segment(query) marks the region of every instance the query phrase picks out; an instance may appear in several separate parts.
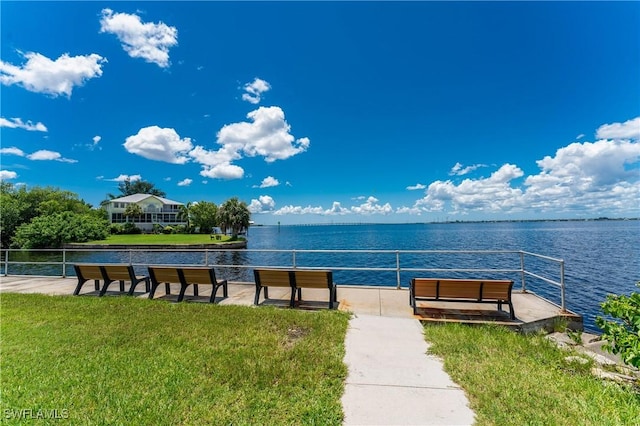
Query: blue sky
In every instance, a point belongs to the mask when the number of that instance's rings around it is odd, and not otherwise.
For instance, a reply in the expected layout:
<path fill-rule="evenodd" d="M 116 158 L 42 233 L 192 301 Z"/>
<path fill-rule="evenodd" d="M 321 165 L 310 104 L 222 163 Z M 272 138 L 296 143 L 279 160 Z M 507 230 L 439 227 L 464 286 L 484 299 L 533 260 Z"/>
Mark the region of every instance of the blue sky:
<path fill-rule="evenodd" d="M 431 221 L 548 218 L 639 217 L 640 207 L 640 2 L 154 2 L 4 2 L 0 3 L 1 178 L 17 185 L 57 187 L 74 192 L 95 207 L 126 178 L 147 180 L 167 193 L 167 197 L 184 203 L 205 200 L 219 204 L 236 195 L 250 206 L 255 223 L 427 222 Z"/>

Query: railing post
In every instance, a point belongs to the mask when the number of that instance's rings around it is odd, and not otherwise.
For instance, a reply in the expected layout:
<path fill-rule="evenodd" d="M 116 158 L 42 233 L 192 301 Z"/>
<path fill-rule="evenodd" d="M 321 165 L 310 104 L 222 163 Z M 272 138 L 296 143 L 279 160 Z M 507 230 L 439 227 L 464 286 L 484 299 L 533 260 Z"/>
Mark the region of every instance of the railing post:
<path fill-rule="evenodd" d="M 524 254 L 524 252 L 520 251 L 520 257 L 521 271 L 522 291 L 524 293 L 526 293 L 525 271 Z"/>
<path fill-rule="evenodd" d="M 9 256 L 9 249 L 6 249 L 5 254 L 5 260 L 4 275 L 7 276 L 8 276 L 8 268 L 9 260 L 8 262 Z"/>
<path fill-rule="evenodd" d="M 208 249 L 205 249 L 205 266 L 208 267 L 209 265 L 208 257 L 209 251 Z"/>
<path fill-rule="evenodd" d="M 561 295 L 561 310 L 562 312 L 566 312 L 565 290 L 565 285 L 564 274 L 565 266 L 564 261 L 563 259 L 560 263 L 560 273 Z"/>
<path fill-rule="evenodd" d="M 62 278 L 66 278 L 66 250 L 64 247 L 62 250 L 62 258 L 63 256 L 62 263 Z"/>
<path fill-rule="evenodd" d="M 292 250 L 292 260 L 293 268 L 296 268 L 296 250 L 294 250 L 296 249 Z"/>
<path fill-rule="evenodd" d="M 132 249 L 129 249 L 129 264 L 132 265 L 132 259 L 133 255 L 132 257 L 133 252 Z"/>
<path fill-rule="evenodd" d="M 401 289 L 400 266 L 400 262 L 399 258 L 400 254 L 398 250 L 396 250 L 396 265 L 397 285 L 397 289 Z"/>

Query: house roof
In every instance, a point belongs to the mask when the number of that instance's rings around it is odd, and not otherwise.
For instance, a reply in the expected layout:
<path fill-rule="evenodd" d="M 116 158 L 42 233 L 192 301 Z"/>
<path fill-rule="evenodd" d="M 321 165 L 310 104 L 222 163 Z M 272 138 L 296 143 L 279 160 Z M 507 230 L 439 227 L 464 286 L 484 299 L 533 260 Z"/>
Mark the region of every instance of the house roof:
<path fill-rule="evenodd" d="M 108 202 L 118 202 L 137 203 L 151 197 L 157 199 L 166 205 L 169 204 L 179 205 L 183 205 L 183 203 L 175 201 L 165 198 L 149 194 L 135 194 L 127 196 L 113 199 Z"/>

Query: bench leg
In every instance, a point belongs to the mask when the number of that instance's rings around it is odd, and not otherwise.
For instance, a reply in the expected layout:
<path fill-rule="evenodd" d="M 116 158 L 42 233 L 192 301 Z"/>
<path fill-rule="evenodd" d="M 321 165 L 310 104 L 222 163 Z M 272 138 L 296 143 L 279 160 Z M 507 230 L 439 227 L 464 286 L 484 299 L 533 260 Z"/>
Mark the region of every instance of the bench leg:
<path fill-rule="evenodd" d="M 293 286 L 291 290 L 290 307 L 292 307 L 292 309 L 295 305 L 295 300 L 296 288 L 294 287 Z M 299 302 L 301 299 L 301 289 L 298 289 L 299 298 Z"/>
<path fill-rule="evenodd" d="M 267 287 L 264 287 L 256 285 L 256 291 L 254 301 L 254 305 L 258 305 L 259 303 L 259 299 L 261 290 L 264 288 L 264 295 L 265 301 L 268 297 L 268 294 Z"/>
<path fill-rule="evenodd" d="M 148 277 L 146 277 L 132 281 L 131 287 L 128 293 L 129 296 L 134 295 L 135 289 L 138 284 L 143 281 L 145 282 L 145 289 L 148 294 L 149 290 L 149 280 Z"/>
<path fill-rule="evenodd" d="M 167 295 L 171 294 L 170 291 L 170 283 L 165 283 L 165 291 Z"/>
<path fill-rule="evenodd" d="M 211 303 L 215 303 L 215 297 L 217 293 L 218 288 L 223 287 L 223 297 L 226 298 L 228 297 L 227 282 L 226 280 L 225 280 L 213 286 L 212 293 L 209 302 Z"/>
<path fill-rule="evenodd" d="M 329 309 L 333 309 L 334 301 L 335 297 L 336 299 L 335 292 L 335 287 L 329 289 Z"/>
<path fill-rule="evenodd" d="M 194 296 L 199 296 L 199 293 L 198 284 L 193 284 L 194 286 Z"/>
<path fill-rule="evenodd" d="M 182 284 L 181 287 L 178 297 L 177 302 L 181 302 L 183 299 L 186 292 L 187 286 L 188 288 L 188 284 L 186 285 Z M 194 293 L 197 292 L 194 287 Z"/>
<path fill-rule="evenodd" d="M 87 280 L 83 280 L 79 278 L 78 279 L 78 283 L 73 293 L 74 297 L 75 296 L 79 295 L 79 293 L 83 285 L 86 281 Z"/>
<path fill-rule="evenodd" d="M 508 303 L 509 305 L 510 313 L 510 317 L 513 321 L 514 320 L 516 319 L 514 310 L 513 305 L 511 301 L 509 301 Z"/>
<path fill-rule="evenodd" d="M 112 283 L 109 281 L 105 280 L 104 284 L 101 290 L 100 291 L 99 296 L 102 297 L 106 293 L 108 286 Z"/>
<path fill-rule="evenodd" d="M 155 292 L 160 283 L 153 283 L 150 289 L 148 298 L 151 299 L 153 299 L 155 294 Z"/>

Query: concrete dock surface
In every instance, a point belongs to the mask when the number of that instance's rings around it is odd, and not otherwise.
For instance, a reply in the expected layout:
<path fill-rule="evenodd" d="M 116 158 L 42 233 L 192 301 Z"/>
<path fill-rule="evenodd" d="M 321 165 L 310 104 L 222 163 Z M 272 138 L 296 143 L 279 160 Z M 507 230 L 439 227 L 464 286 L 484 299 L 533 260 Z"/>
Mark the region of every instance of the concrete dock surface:
<path fill-rule="evenodd" d="M 428 353 L 428 344 L 424 338 L 421 322 L 424 318 L 413 314 L 407 289 L 360 286 L 338 286 L 339 309 L 353 313 L 345 341 L 345 363 L 348 367 L 348 374 L 342 399 L 345 425 L 472 425 L 475 417 L 464 392 L 444 371 L 442 361 Z M 0 292 L 37 293 L 56 295 L 71 295 L 78 284 L 76 278 L 17 276 L 0 277 Z M 514 292 L 513 299 L 517 320 L 509 320 L 505 311 L 496 319 L 508 325 L 522 327 L 531 324 L 539 325 L 560 315 L 558 307 L 531 294 Z M 223 298 L 219 289 L 216 304 L 254 305 L 255 284 L 233 282 L 228 285 L 228 297 Z M 482 305 L 469 312 L 467 304 L 450 303 L 446 305 L 451 317 L 441 316 L 440 320 L 449 321 L 461 314 L 469 322 L 481 322 L 489 318 L 481 313 L 495 311 L 495 307 Z M 320 289 L 304 289 L 299 309 L 327 309 L 328 291 Z M 269 290 L 270 300 L 260 300 L 260 304 L 288 306 L 290 292 L 287 288 L 273 288 Z M 211 292 L 210 286 L 200 286 L 197 298 L 189 289 L 185 301 L 207 302 Z M 155 299 L 176 300 L 179 288 L 175 284 L 167 295 L 163 285 L 157 288 Z M 81 296 L 94 296 L 98 294 L 92 282 L 88 282 L 82 287 Z M 148 297 L 143 283 L 138 285 L 134 297 Z M 118 283 L 109 286 L 106 296 L 120 294 Z"/>

